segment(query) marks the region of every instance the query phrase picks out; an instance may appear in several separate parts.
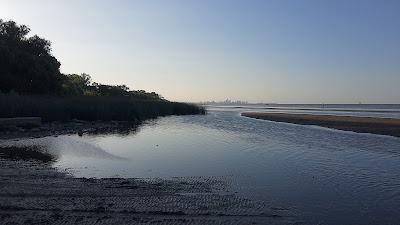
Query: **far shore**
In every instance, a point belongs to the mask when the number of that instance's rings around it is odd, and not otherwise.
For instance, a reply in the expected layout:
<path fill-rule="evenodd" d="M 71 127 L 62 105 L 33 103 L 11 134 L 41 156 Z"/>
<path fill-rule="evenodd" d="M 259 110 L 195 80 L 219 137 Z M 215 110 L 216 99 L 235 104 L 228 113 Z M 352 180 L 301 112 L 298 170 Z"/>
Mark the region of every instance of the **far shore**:
<path fill-rule="evenodd" d="M 278 122 L 283 122 L 304 125 L 313 125 L 347 131 L 351 131 L 361 133 L 369 133 L 383 135 L 387 135 L 391 136 L 400 137 L 400 119 L 384 118 L 361 117 L 351 116 L 318 115 L 306 114 L 275 113 L 263 112 L 245 112 L 240 115 L 247 117 L 253 118 L 273 121 Z"/>

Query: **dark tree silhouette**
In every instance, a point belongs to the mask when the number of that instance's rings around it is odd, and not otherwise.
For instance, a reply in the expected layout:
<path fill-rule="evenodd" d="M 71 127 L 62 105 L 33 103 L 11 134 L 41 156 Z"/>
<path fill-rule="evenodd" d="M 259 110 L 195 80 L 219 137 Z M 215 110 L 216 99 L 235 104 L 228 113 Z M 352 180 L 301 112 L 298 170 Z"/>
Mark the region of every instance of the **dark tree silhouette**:
<path fill-rule="evenodd" d="M 51 55 L 51 45 L 50 41 L 43 39 L 36 35 L 30 37 L 26 37 L 30 31 L 29 27 L 22 25 L 18 25 L 13 21 L 6 21 L 0 20 L 0 91 L 6 93 L 12 91 L 24 94 L 61 94 L 62 75 L 59 70 L 60 64 L 55 57 Z"/>
<path fill-rule="evenodd" d="M 36 35 L 28 37 L 30 31 L 29 27 L 22 25 L 18 25 L 13 21 L 6 21 L 0 20 L 0 92 L 5 93 L 14 92 L 25 95 L 34 94 L 71 96 L 87 96 L 128 97 L 136 99 L 155 100 L 165 100 L 155 92 L 148 93 L 142 90 L 135 91 L 130 89 L 125 85 L 108 85 L 92 82 L 90 75 L 84 73 L 80 75 L 74 74 L 65 75 L 60 73 L 60 64 L 57 60 L 51 53 L 51 42 Z"/>
<path fill-rule="evenodd" d="M 154 92 L 149 93 L 142 90 L 131 90 L 125 85 L 105 85 L 92 82 L 91 77 L 87 74 L 73 74 L 65 75 L 60 73 L 60 64 L 51 53 L 51 43 L 47 40 L 43 39 L 36 35 L 28 37 L 30 30 L 26 25 L 18 25 L 14 22 L 0 20 L 0 117 L 15 117 L 38 116 L 47 121 L 77 119 L 93 121 L 98 120 L 113 120 L 136 121 L 167 115 L 176 115 L 206 113 L 203 108 L 194 105 L 167 101 Z"/>

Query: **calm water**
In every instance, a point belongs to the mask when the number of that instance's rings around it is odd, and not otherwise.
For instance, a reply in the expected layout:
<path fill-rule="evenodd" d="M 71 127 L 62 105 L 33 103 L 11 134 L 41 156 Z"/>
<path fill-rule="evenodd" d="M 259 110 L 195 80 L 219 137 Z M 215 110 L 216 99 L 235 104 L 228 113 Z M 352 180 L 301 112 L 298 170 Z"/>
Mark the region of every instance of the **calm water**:
<path fill-rule="evenodd" d="M 239 195 L 265 201 L 273 206 L 288 208 L 300 220 L 314 224 L 399 224 L 400 217 L 400 138 L 339 131 L 310 126 L 304 126 L 251 119 L 239 116 L 240 109 L 226 111 L 219 109 L 213 109 L 205 116 L 198 115 L 194 116 L 166 117 L 148 123 L 142 126 L 135 132 L 125 135 L 86 136 L 62 136 L 20 141 L 13 144 L 40 144 L 59 157 L 54 167 L 68 171 L 78 177 L 157 177 L 168 178 L 178 176 L 213 176 L 222 177 L 230 182 L 232 191 L 237 191 Z"/>
<path fill-rule="evenodd" d="M 307 114 L 328 115 L 351 116 L 371 117 L 394 118 L 400 119 L 400 104 L 325 104 L 327 105 L 319 104 L 252 104 L 248 105 L 211 105 L 207 107 L 217 110 L 224 110 L 235 111 L 239 110 L 244 111 L 254 111 L 258 112 L 263 111 L 270 112 L 293 113 Z"/>

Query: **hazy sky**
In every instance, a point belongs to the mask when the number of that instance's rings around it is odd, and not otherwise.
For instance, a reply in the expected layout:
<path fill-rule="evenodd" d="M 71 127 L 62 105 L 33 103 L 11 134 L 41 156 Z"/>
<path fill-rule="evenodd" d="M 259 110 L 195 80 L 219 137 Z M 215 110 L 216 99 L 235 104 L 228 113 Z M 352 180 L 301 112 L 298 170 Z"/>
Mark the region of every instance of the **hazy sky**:
<path fill-rule="evenodd" d="M 168 99 L 182 101 L 223 100 L 227 98 L 255 102 L 306 103 L 400 103 L 400 0 L 353 0 L 293 0 L 289 1 L 281 0 L 272 1 L 266 0 L 192 0 L 95 1 L 85 0 L 0 0 L 0 18 L 31 26 L 32 32 L 52 41 L 53 53 L 62 63 L 62 73 L 89 73 L 95 81 L 108 84 L 126 84 L 132 88 L 158 92 Z"/>

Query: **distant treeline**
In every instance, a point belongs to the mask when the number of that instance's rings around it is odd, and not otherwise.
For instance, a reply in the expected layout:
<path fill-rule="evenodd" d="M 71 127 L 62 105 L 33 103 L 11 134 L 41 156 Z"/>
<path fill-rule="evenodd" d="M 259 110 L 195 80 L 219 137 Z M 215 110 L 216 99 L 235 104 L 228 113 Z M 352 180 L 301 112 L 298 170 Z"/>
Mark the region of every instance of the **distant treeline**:
<path fill-rule="evenodd" d="M 206 105 L 245 105 L 250 104 L 247 101 L 235 100 L 226 99 L 225 101 L 209 101 L 199 102 L 199 104 Z"/>
<path fill-rule="evenodd" d="M 24 25 L 19 25 L 12 21 L 0 21 L 0 117 L 31 116 L 40 116 L 45 120 L 71 119 L 96 120 L 133 120 L 149 118 L 160 115 L 204 113 L 204 109 L 194 105 L 182 103 L 169 102 L 154 92 L 149 93 L 143 90 L 131 90 L 125 85 L 106 85 L 93 82 L 88 74 L 61 74 L 60 69 L 61 64 L 51 53 L 51 42 L 36 35 L 28 37 L 31 28 Z"/>

